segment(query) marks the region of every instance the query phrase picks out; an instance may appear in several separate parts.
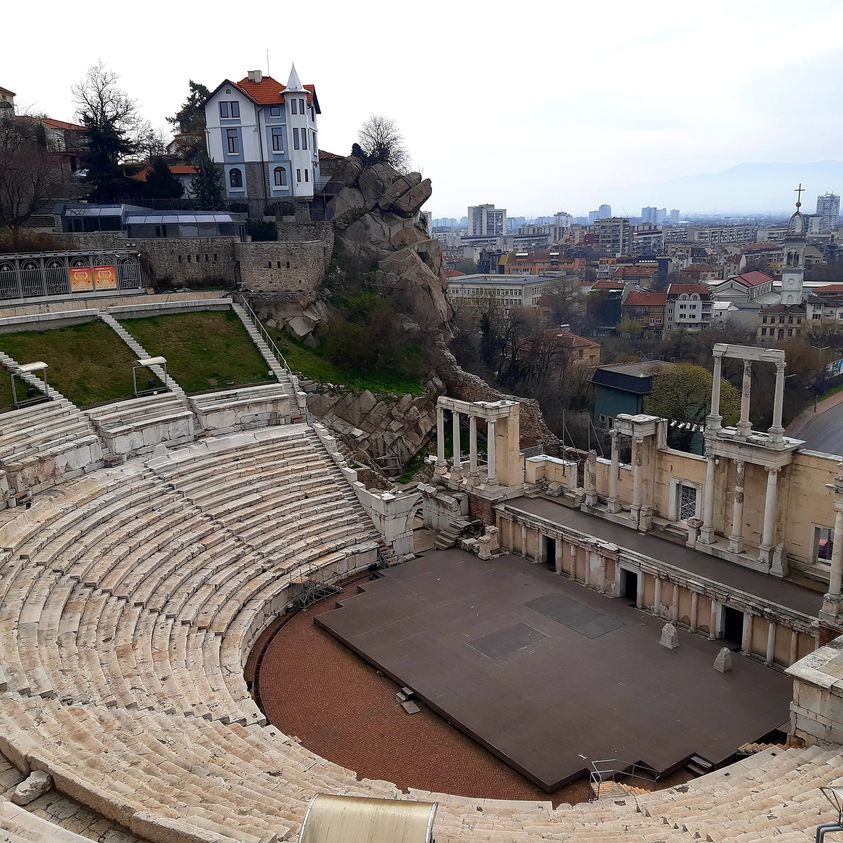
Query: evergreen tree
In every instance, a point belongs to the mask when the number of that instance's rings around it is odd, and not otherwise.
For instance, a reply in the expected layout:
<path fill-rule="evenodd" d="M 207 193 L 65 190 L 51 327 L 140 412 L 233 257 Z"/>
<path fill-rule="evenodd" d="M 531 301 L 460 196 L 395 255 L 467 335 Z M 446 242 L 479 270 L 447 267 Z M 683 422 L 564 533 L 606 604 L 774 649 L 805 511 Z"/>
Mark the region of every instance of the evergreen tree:
<path fill-rule="evenodd" d="M 198 209 L 205 210 L 217 210 L 225 205 L 225 195 L 221 171 L 209 157 L 206 153 L 202 152 L 197 158 L 195 164 L 197 171 L 191 182 L 191 190 Z"/>
<path fill-rule="evenodd" d="M 210 93 L 207 87 L 190 79 L 188 97 L 174 116 L 166 118 L 180 136 L 180 144 L 181 154 L 185 161 L 192 162 L 202 153 L 206 152 L 205 131 L 205 113 L 204 104 Z"/>
<path fill-rule="evenodd" d="M 172 174 L 164 158 L 160 157 L 151 158 L 151 164 L 144 190 L 145 197 L 153 199 L 173 199 L 181 197 L 183 193 L 183 186 Z"/>

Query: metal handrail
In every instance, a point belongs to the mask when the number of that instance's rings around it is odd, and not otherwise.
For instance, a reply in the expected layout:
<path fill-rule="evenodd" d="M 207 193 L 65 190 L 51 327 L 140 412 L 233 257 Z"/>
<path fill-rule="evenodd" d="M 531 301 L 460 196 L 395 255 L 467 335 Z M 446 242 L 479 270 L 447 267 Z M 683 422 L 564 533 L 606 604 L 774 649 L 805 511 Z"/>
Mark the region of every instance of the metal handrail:
<path fill-rule="evenodd" d="M 592 770 L 589 776 L 592 794 L 588 801 L 593 801 L 600 798 L 600 788 L 606 776 L 611 776 L 608 780 L 614 782 L 617 775 L 651 781 L 658 781 L 660 777 L 658 771 L 642 763 L 627 762 L 620 759 L 604 759 L 591 761 Z M 602 769 L 597 765 L 607 765 L 607 763 L 614 766 Z M 620 768 L 614 765 L 621 765 Z"/>
<path fill-rule="evenodd" d="M 257 329 L 277 360 L 287 372 L 292 376 L 293 372 L 271 336 L 261 322 L 249 304 L 247 298 L 242 293 L 238 293 L 238 303 L 242 305 L 246 310 L 252 324 Z"/>

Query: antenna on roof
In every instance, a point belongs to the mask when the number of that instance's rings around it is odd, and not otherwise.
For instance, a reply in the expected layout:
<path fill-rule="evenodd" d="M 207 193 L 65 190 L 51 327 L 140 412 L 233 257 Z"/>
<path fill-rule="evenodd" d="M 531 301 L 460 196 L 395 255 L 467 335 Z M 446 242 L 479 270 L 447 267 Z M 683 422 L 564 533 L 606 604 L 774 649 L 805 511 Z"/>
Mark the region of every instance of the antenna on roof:
<path fill-rule="evenodd" d="M 266 57 L 267 77 L 271 76 L 270 69 L 269 54 L 269 50 L 267 47 L 266 52 Z"/>

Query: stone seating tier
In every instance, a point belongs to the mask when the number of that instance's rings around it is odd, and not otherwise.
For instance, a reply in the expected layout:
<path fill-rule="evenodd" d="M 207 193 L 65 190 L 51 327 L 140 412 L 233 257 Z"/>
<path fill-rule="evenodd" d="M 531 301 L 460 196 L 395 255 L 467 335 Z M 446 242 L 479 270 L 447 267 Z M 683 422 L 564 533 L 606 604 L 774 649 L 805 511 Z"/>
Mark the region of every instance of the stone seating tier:
<path fill-rule="evenodd" d="M 550 803 L 493 801 L 413 791 L 403 795 L 389 782 L 368 780 L 316 755 L 265 721 L 243 681 L 243 665 L 258 634 L 290 603 L 303 576 L 329 581 L 365 568 L 377 558 L 378 536 L 337 465 L 312 430 L 303 424 L 206 439 L 161 455 L 137 459 L 60 485 L 52 495 L 36 498 L 31 508 L 13 510 L 0 523 L 0 751 L 24 774 L 39 768 L 51 773 L 57 789 L 140 837 L 161 843 L 256 843 L 295 838 L 310 798 L 317 792 L 440 800 L 435 833 L 438 841 L 639 841 L 738 840 L 758 828 L 778 840 L 804 840 L 824 806 L 816 787 L 840 775 L 841 752 L 791 749 L 762 752 L 724 771 L 674 790 L 552 810 Z M 0 830 L 23 839 L 52 839 L 26 815 L 0 809 Z"/>

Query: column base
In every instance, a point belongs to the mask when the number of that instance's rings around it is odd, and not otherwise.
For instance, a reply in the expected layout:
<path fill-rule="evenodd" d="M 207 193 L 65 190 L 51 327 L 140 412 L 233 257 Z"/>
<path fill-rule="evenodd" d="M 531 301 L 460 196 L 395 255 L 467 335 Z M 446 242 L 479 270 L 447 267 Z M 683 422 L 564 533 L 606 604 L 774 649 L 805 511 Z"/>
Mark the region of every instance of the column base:
<path fill-rule="evenodd" d="M 641 509 L 640 505 L 634 505 L 630 507 L 630 517 L 633 523 L 637 528 L 639 524 L 640 520 Z"/>
<path fill-rule="evenodd" d="M 653 511 L 651 507 L 646 506 L 641 508 L 638 523 L 638 530 L 641 532 L 647 532 L 652 529 Z"/>
<path fill-rule="evenodd" d="M 738 554 L 742 553 L 744 548 L 742 536 L 729 536 L 729 542 L 728 549 L 730 553 Z"/>
<path fill-rule="evenodd" d="M 783 444 L 784 428 L 782 427 L 772 427 L 768 429 L 768 433 L 772 442 L 778 444 Z"/>
<path fill-rule="evenodd" d="M 585 498 L 585 507 L 593 508 L 597 504 L 598 500 L 598 496 L 596 492 L 587 492 Z"/>
<path fill-rule="evenodd" d="M 607 501 L 607 508 L 608 512 L 614 514 L 620 512 L 622 508 L 619 498 L 609 498 Z"/>
<path fill-rule="evenodd" d="M 434 476 L 442 476 L 447 473 L 447 462 L 437 460 L 434 471 Z"/>
<path fill-rule="evenodd" d="M 736 426 L 736 435 L 742 438 L 746 438 L 752 431 L 751 423 L 747 421 L 748 422 L 739 422 Z"/>
<path fill-rule="evenodd" d="M 766 547 L 762 545 L 759 549 L 758 561 L 768 566 L 771 563 L 772 547 Z"/>
<path fill-rule="evenodd" d="M 704 544 L 711 544 L 714 542 L 715 532 L 713 526 L 703 526 L 700 530 L 698 542 Z"/>

